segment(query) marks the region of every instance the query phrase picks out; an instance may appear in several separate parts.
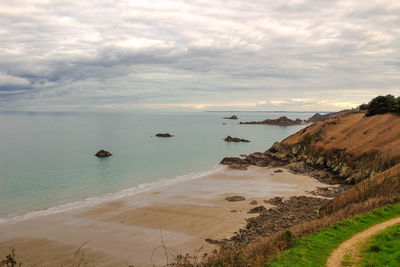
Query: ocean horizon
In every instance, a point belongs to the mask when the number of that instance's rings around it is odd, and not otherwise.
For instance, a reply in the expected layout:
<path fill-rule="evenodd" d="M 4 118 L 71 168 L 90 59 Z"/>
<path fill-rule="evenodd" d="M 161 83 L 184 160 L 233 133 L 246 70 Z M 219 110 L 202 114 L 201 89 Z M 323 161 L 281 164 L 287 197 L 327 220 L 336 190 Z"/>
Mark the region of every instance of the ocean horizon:
<path fill-rule="evenodd" d="M 223 167 L 218 164 L 223 157 L 240 155 L 268 149 L 276 141 L 280 141 L 306 126 L 239 125 L 239 121 L 255 121 L 286 116 L 291 119 L 307 119 L 316 112 L 282 112 L 214 111 L 210 112 L 74 112 L 49 113 L 35 112 L 0 113 L 0 223 L 27 218 L 38 215 L 52 213 L 136 194 L 154 188 L 204 176 Z M 252 141 L 248 143 L 227 143 L 222 140 L 228 135 Z M 109 150 L 114 156 L 107 158 L 97 158 L 93 155 L 100 149 Z M 155 134 L 166 132 L 173 134 L 173 138 L 156 138 Z M 227 120 L 222 118 L 233 114 L 237 113 L 239 120 Z"/>

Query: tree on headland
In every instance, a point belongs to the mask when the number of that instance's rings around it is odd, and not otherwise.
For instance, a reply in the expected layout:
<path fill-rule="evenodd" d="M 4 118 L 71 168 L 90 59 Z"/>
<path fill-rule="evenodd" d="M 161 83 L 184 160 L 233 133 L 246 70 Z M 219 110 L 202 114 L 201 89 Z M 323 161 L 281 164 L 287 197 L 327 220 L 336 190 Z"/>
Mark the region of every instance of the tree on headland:
<path fill-rule="evenodd" d="M 400 112 L 400 97 L 397 98 L 392 95 L 389 94 L 385 96 L 378 96 L 371 100 L 368 105 L 367 110 L 366 116 L 372 116 L 378 114 L 383 114 L 389 112 Z M 362 110 L 366 108 L 365 104 L 364 104 L 360 106 L 361 111 Z"/>
<path fill-rule="evenodd" d="M 363 111 L 367 111 L 368 109 L 368 104 L 364 103 L 360 105 L 359 106 L 358 108 Z"/>

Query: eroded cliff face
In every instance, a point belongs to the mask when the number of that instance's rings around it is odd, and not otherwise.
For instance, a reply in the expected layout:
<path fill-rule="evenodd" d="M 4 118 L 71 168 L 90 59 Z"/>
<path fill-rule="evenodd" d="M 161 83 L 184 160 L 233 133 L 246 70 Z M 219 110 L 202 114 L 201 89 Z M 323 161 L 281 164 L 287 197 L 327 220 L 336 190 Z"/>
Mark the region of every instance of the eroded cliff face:
<path fill-rule="evenodd" d="M 355 113 L 316 123 L 309 126 L 280 142 L 276 142 L 268 151 L 251 154 L 243 158 L 225 158 L 221 163 L 237 169 L 242 169 L 250 165 L 263 166 L 286 166 L 294 172 L 310 172 L 325 182 L 334 177 L 325 177 L 326 175 L 314 173 L 319 170 L 332 174 L 338 182 L 357 183 L 365 179 L 389 168 L 400 162 L 400 116 L 393 114 L 378 115 L 366 118 L 364 113 Z"/>
<path fill-rule="evenodd" d="M 393 114 L 378 115 L 371 117 L 365 117 L 365 113 L 358 113 L 354 114 L 349 114 L 322 122 L 316 123 L 306 128 L 287 138 L 281 142 L 274 145 L 279 152 L 305 161 L 309 165 L 328 168 L 334 173 L 346 181 L 352 183 L 357 183 L 364 179 L 374 175 L 391 167 L 400 162 L 400 116 Z"/>

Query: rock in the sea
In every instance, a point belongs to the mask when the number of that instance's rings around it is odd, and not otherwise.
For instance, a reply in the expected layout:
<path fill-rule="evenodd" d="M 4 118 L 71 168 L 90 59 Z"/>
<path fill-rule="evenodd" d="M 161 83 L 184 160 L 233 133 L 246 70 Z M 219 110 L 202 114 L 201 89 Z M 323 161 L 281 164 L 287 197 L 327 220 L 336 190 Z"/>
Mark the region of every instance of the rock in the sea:
<path fill-rule="evenodd" d="M 284 172 L 280 169 L 276 169 L 278 170 L 274 170 L 274 173 L 280 173 Z"/>
<path fill-rule="evenodd" d="M 248 140 L 235 137 L 227 136 L 224 140 L 224 141 L 229 142 L 251 142 Z"/>
<path fill-rule="evenodd" d="M 113 155 L 109 152 L 104 150 L 102 150 L 98 151 L 95 155 L 97 157 L 109 157 Z"/>
<path fill-rule="evenodd" d="M 246 199 L 246 198 L 242 196 L 229 196 L 224 199 L 230 202 L 243 201 Z"/>
<path fill-rule="evenodd" d="M 172 137 L 175 136 L 168 133 L 158 133 L 154 136 L 159 137 Z"/>
<path fill-rule="evenodd" d="M 236 120 L 239 118 L 235 115 L 230 116 L 232 117 L 223 117 L 223 119 L 229 119 Z"/>
<path fill-rule="evenodd" d="M 267 119 L 263 121 L 258 121 L 244 122 L 240 122 L 240 124 L 259 124 L 274 125 L 283 126 L 300 125 L 304 123 L 301 119 L 292 120 L 284 116 L 281 117 L 277 119 Z"/>
<path fill-rule="evenodd" d="M 254 200 L 249 203 L 252 205 L 257 205 L 259 203 L 255 200 Z"/>

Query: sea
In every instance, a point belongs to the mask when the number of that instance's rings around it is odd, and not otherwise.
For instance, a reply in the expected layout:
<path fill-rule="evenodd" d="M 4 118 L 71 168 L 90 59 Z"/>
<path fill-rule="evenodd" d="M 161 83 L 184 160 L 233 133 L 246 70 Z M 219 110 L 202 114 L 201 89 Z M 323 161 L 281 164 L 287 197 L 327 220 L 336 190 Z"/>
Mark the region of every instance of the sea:
<path fill-rule="evenodd" d="M 0 223 L 5 223 L 15 220 L 20 220 L 44 214 L 49 214 L 136 194 L 159 186 L 163 186 L 201 177 L 224 168 L 219 163 L 223 157 L 232 156 L 267 150 L 275 141 L 280 141 L 306 126 L 239 125 L 239 121 L 257 121 L 285 116 L 291 119 L 305 119 L 310 117 L 316 112 L 235 112 L 112 112 L 0 113 Z M 248 139 L 250 143 L 229 143 L 222 141 L 227 135 Z M 107 158 L 98 158 L 93 155 L 100 149 L 109 150 L 114 156 Z M 169 133 L 175 136 L 171 138 L 154 137 L 158 133 Z M 227 120 L 222 118 L 236 114 L 239 120 Z"/>

